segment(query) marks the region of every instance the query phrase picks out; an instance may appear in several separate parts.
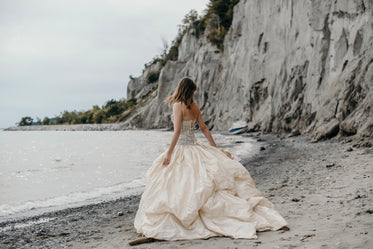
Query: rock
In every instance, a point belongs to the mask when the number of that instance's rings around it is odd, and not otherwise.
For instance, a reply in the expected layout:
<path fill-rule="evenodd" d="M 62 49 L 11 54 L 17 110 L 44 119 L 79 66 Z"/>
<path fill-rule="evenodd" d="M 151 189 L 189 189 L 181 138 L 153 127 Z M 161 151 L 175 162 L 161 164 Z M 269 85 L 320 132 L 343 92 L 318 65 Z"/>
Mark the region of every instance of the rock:
<path fill-rule="evenodd" d="M 241 1 L 234 7 L 232 24 L 224 40 L 224 50 L 217 53 L 217 47 L 209 42 L 205 33 L 196 38 L 195 30 L 191 29 L 184 35 L 178 49 L 179 53 L 177 61 L 169 61 L 161 68 L 154 64 L 147 67 L 142 75 L 131 79 L 127 91 L 128 98 L 135 98 L 138 104 L 156 83 L 149 84 L 145 81 L 148 72 L 160 69 L 157 90 L 142 104 L 137 106 L 119 127 L 124 128 L 171 128 L 172 124 L 170 116 L 172 109 L 163 103 L 164 98 L 171 94 L 182 77 L 188 76 L 196 81 L 198 89 L 195 95 L 195 99 L 201 108 L 202 114 L 209 128 L 215 130 L 226 130 L 237 120 L 248 121 L 248 131 L 277 132 L 298 131 L 302 134 L 309 134 L 314 142 L 340 135 L 347 136 L 351 135 L 373 137 L 372 101 L 373 97 L 373 89 L 371 85 L 373 74 L 372 21 L 373 5 L 359 1 L 339 1 L 334 2 L 318 0 L 311 1 L 303 0 L 267 1 Z"/>
<path fill-rule="evenodd" d="M 253 122 L 249 122 L 247 125 L 247 131 L 250 132 L 254 132 L 259 130 L 260 128 L 260 127 L 257 123 Z"/>
<path fill-rule="evenodd" d="M 304 241 L 306 239 L 310 237 L 317 236 L 314 234 L 305 234 L 307 235 L 303 235 L 303 236 L 300 240 L 300 241 Z"/>
<path fill-rule="evenodd" d="M 367 141 L 363 141 L 365 142 L 362 142 L 359 144 L 359 148 L 368 148 L 372 147 L 371 143 Z"/>
<path fill-rule="evenodd" d="M 356 199 L 365 198 L 368 196 L 364 195 L 358 195 L 360 194 L 356 195 L 353 199 Z"/>
<path fill-rule="evenodd" d="M 339 121 L 336 119 L 334 119 L 329 122 L 318 127 L 311 140 L 311 142 L 317 142 L 323 139 L 328 139 L 337 135 L 339 131 Z"/>
<path fill-rule="evenodd" d="M 353 144 L 352 148 L 353 147 L 356 148 L 370 148 L 372 146 L 370 142 L 368 141 L 364 141 L 357 143 Z"/>
<path fill-rule="evenodd" d="M 292 137 L 301 135 L 300 131 L 299 130 L 295 130 L 291 132 L 288 136 L 288 137 Z"/>
<path fill-rule="evenodd" d="M 266 150 L 266 148 L 262 146 L 260 147 L 260 151 Z"/>
<path fill-rule="evenodd" d="M 342 143 L 348 143 L 352 142 L 352 139 L 346 139 L 345 141 L 344 139 Z"/>
<path fill-rule="evenodd" d="M 340 126 L 341 131 L 343 135 L 348 136 L 354 135 L 358 132 L 357 131 L 356 127 L 352 126 L 349 126 L 346 122 L 342 122 Z"/>
<path fill-rule="evenodd" d="M 153 87 L 156 82 L 148 83 L 147 78 L 148 74 L 152 72 L 156 72 L 160 70 L 161 67 L 160 62 L 158 62 L 151 65 L 147 66 L 140 77 L 135 78 L 131 77 L 130 81 L 127 86 L 127 99 L 139 99 L 147 94 Z"/>
<path fill-rule="evenodd" d="M 120 211 L 119 213 L 118 211 L 118 216 L 123 216 L 124 214 L 124 212 Z"/>

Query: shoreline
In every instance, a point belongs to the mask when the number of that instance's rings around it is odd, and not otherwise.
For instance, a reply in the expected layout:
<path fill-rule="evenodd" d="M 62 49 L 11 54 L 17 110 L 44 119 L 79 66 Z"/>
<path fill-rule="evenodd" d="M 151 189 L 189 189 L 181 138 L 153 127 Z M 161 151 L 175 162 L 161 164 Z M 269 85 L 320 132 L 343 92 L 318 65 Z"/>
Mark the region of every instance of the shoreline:
<path fill-rule="evenodd" d="M 54 211 L 96 203 L 113 200 L 124 197 L 142 193 L 145 173 L 138 174 L 131 172 L 122 171 L 123 176 L 118 178 L 116 182 L 112 182 L 108 177 L 107 183 L 94 186 L 90 189 L 73 188 L 68 191 L 60 191 L 60 195 L 48 194 L 38 198 L 28 197 L 26 201 L 20 201 L 14 205 L 10 202 L 8 205 L 5 198 L 1 206 L 0 223 L 0 231 L 2 222 L 21 219 L 32 216 L 36 216 L 43 213 Z M 232 135 L 221 132 L 215 132 L 215 138 L 222 148 L 237 150 L 237 158 L 244 158 L 248 156 L 247 148 L 254 154 L 259 152 L 259 143 L 252 139 L 246 136 Z M 152 137 L 153 133 L 157 136 L 165 138 L 170 137 L 172 133 L 162 130 L 127 130 L 123 131 L 78 131 L 76 135 L 83 134 L 85 138 L 91 135 L 107 136 L 110 132 L 110 136 L 116 136 L 122 134 L 127 137 L 126 133 L 133 134 L 140 133 L 140 135 L 146 132 L 145 137 Z M 72 156 L 65 153 L 54 157 L 56 158 L 51 162 L 69 161 L 65 158 Z M 54 167 L 67 167 L 71 170 L 70 165 L 74 163 L 79 164 L 83 162 L 70 161 L 72 162 Z M 207 142 L 200 132 L 196 131 L 195 135 L 200 141 Z M 102 162 L 102 167 L 106 168 L 105 163 L 110 164 L 115 162 L 109 158 L 104 162 Z M 32 136 L 34 139 L 40 135 L 46 135 L 42 132 L 38 132 Z M 32 135 L 32 132 L 16 132 L 20 135 L 25 134 Z M 22 185 L 22 188 L 19 187 L 17 191 L 22 191 L 29 185 Z M 151 162 L 150 156 L 145 165 L 150 166 Z M 5 178 L 3 184 L 13 184 Z M 72 137 L 76 132 L 66 131 L 64 133 L 69 133 Z M 47 133 L 54 134 L 61 133 L 54 131 L 48 131 Z M 108 173 L 103 173 L 101 177 L 105 178 Z M 133 179 L 127 178 L 127 175 L 133 175 Z M 58 187 L 55 183 L 51 182 L 51 187 L 55 186 Z M 49 157 L 49 152 L 42 157 Z M 27 168 L 20 169 L 21 170 L 28 172 Z M 34 175 L 29 181 L 36 179 Z M 7 193 L 11 196 L 11 188 Z M 110 189 L 116 190 L 110 194 Z M 155 154 L 151 157 L 157 157 L 159 155 Z M 164 139 L 167 144 L 169 139 Z M 43 186 L 48 189 L 48 184 Z M 10 131 L 8 135 L 14 135 Z M 85 146 L 91 146 L 91 144 L 85 144 Z M 38 145 L 41 142 L 36 140 Z M 128 165 L 124 167 L 118 166 L 125 169 Z M 39 162 L 34 160 L 34 164 Z M 99 139 L 97 142 L 104 141 Z M 238 152 L 247 150 L 243 153 Z M 20 150 L 17 145 L 16 149 Z M 13 161 L 12 165 L 16 166 Z M 24 149 L 28 149 L 27 145 Z M 91 159 L 90 163 L 94 163 Z M 5 163 L 5 171 L 7 167 Z M 14 168 L 10 166 L 9 169 Z M 19 194 L 21 198 L 24 197 Z M 118 180 L 123 182 L 117 182 Z"/>
<path fill-rule="evenodd" d="M 273 231 L 257 232 L 258 239 L 248 240 L 223 237 L 216 237 L 205 240 L 165 241 L 131 247 L 126 243 L 138 237 L 133 226 L 133 222 L 141 195 L 134 195 L 114 200 L 51 212 L 19 220 L 9 221 L 1 223 L 1 227 L 8 226 L 9 230 L 0 232 L 0 248 L 36 248 L 40 247 L 61 248 L 207 248 L 246 248 L 250 247 L 267 248 L 290 248 L 304 246 L 308 248 L 369 248 L 373 243 L 372 195 L 373 191 L 372 176 L 373 148 L 361 146 L 349 138 L 328 140 L 310 144 L 309 138 L 303 135 L 295 137 L 285 138 L 271 134 L 249 133 L 247 135 L 262 143 L 263 150 L 251 158 L 241 161 L 253 178 L 257 188 L 270 200 L 289 223 L 290 231 Z M 17 223 L 37 223 L 24 227 L 17 227 Z M 367 139 L 363 142 L 373 143 Z M 119 211 L 124 214 L 119 216 Z"/>
<path fill-rule="evenodd" d="M 3 129 L 3 131 L 112 131 L 127 130 L 132 128 L 124 127 L 123 123 L 104 123 L 102 124 L 85 124 L 63 125 L 59 125 L 61 124 L 53 125 L 43 125 L 21 126 L 14 126 Z"/>

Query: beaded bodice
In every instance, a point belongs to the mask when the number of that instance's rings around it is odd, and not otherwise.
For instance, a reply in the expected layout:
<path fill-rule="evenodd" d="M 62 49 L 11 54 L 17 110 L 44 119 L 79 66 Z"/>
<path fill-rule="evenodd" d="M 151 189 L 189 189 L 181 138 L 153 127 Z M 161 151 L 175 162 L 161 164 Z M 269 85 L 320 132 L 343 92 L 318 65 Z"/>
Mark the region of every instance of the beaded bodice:
<path fill-rule="evenodd" d="M 197 141 L 194 135 L 193 129 L 195 120 L 182 120 L 181 129 L 180 135 L 177 144 L 180 145 L 192 145 L 197 144 Z"/>

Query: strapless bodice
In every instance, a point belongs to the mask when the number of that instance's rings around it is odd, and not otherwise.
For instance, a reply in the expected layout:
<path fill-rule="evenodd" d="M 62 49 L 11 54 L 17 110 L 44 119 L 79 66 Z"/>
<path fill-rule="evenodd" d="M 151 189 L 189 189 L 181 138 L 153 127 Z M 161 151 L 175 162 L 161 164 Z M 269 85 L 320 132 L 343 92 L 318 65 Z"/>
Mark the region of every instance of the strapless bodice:
<path fill-rule="evenodd" d="M 197 144 L 197 141 L 194 135 L 194 126 L 195 120 L 182 120 L 181 126 L 181 130 L 179 138 L 177 144 L 180 145 L 193 145 Z"/>

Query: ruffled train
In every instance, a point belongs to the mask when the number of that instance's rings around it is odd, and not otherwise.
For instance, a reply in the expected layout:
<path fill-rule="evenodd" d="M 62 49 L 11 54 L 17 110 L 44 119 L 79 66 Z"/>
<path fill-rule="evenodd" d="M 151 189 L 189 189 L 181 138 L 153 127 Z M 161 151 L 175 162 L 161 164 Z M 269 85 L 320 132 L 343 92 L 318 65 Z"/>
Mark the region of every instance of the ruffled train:
<path fill-rule="evenodd" d="M 257 238 L 256 231 L 275 230 L 288 225 L 272 203 L 256 188 L 255 184 L 248 171 L 238 161 L 230 159 L 219 149 L 201 142 L 194 145 L 176 145 L 168 166 L 162 166 L 163 153 L 156 158 L 146 175 L 146 184 L 135 219 L 134 225 L 138 232 L 148 237 L 165 240 L 201 239 L 216 236 L 226 236 L 234 238 L 243 238 L 250 239 Z"/>

